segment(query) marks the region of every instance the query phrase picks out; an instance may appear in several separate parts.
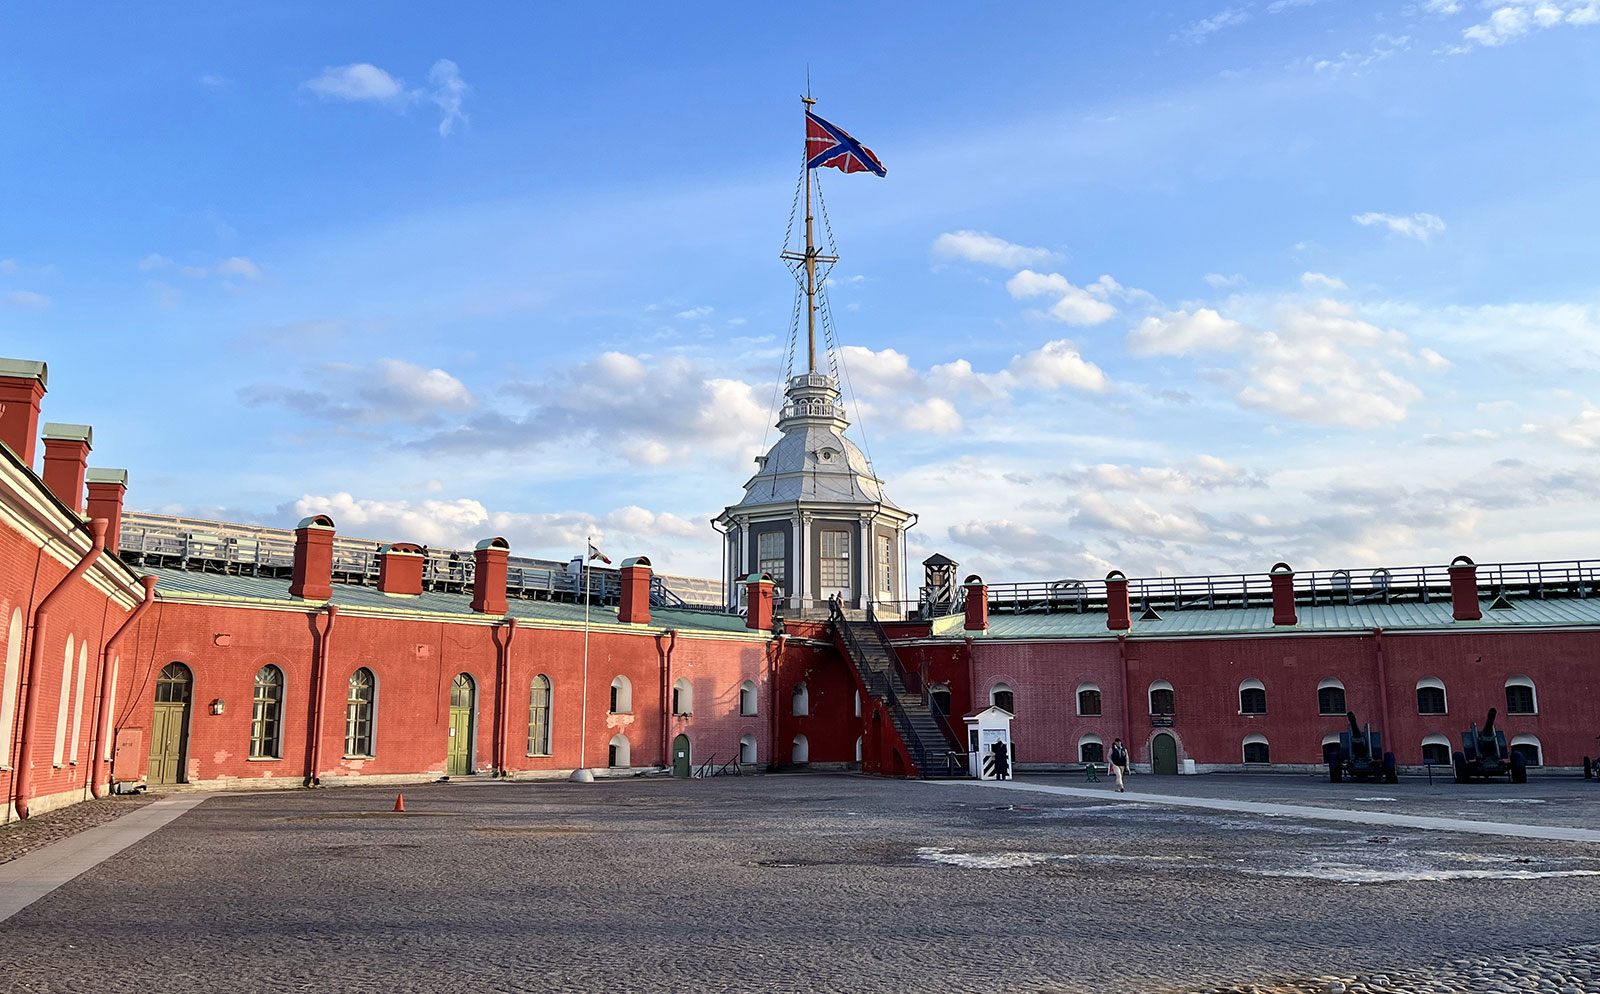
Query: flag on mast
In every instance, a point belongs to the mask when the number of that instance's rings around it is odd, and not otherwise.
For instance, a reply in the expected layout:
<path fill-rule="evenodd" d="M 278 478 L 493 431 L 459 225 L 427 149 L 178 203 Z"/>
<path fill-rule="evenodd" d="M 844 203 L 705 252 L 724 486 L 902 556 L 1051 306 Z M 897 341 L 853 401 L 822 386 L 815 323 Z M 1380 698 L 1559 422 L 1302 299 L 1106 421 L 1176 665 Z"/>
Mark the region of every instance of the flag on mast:
<path fill-rule="evenodd" d="M 845 131 L 806 110 L 807 132 L 806 147 L 808 168 L 833 167 L 848 173 L 867 171 L 881 177 L 886 176 L 886 169 L 872 151 L 861 144 Z"/>
<path fill-rule="evenodd" d="M 597 559 L 601 560 L 605 564 L 610 565 L 612 561 L 606 556 L 590 541 L 587 545 L 587 557 L 589 561 Z"/>

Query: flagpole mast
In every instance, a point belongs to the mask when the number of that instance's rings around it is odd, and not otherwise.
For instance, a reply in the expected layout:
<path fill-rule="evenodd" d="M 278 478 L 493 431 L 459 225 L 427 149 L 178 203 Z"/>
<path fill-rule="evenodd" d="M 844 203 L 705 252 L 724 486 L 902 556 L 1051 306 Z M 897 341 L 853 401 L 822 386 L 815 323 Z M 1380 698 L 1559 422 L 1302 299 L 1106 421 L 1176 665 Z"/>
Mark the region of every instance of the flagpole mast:
<path fill-rule="evenodd" d="M 812 211 L 809 157 L 804 167 L 805 195 L 805 255 L 808 340 L 808 373 L 816 373 L 815 342 L 815 274 L 817 257 L 813 239 L 813 215 Z M 807 112 L 816 102 L 809 94 L 801 99 Z"/>
<path fill-rule="evenodd" d="M 584 622 L 582 718 L 580 736 L 580 768 L 587 770 L 586 736 L 587 728 L 587 703 L 589 684 L 590 569 L 592 537 L 586 537 L 586 546 L 583 573 L 585 614 Z"/>

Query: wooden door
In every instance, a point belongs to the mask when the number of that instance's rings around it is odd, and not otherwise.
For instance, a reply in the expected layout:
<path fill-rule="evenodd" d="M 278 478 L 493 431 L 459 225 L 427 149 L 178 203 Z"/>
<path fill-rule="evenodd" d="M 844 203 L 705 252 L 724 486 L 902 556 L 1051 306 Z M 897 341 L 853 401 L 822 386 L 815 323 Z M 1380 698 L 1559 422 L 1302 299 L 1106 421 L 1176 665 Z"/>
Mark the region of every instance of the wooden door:
<path fill-rule="evenodd" d="M 1159 733 L 1154 738 L 1152 744 L 1153 772 L 1159 775 L 1176 775 L 1178 771 L 1177 749 L 1175 739 L 1168 733 Z"/>
<path fill-rule="evenodd" d="M 152 721 L 151 744 L 147 782 L 154 784 L 174 784 L 186 782 L 187 734 L 192 681 L 189 669 L 180 663 L 170 663 L 159 674 Z"/>
<path fill-rule="evenodd" d="M 691 775 L 692 760 L 690 742 L 686 735 L 680 734 L 672 742 L 672 776 L 686 778 Z"/>
<path fill-rule="evenodd" d="M 474 702 L 474 685 L 470 676 L 464 673 L 458 675 L 453 684 L 451 699 L 447 775 L 467 775 L 473 772 L 472 733 Z"/>

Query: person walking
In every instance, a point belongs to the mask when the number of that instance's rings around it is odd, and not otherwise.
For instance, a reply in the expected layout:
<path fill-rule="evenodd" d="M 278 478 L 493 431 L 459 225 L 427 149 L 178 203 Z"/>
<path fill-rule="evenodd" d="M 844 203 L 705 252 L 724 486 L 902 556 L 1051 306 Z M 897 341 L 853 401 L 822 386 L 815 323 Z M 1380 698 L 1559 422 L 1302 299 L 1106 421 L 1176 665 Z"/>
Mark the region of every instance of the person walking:
<path fill-rule="evenodd" d="M 1128 766 L 1128 753 L 1121 739 L 1116 737 L 1112 744 L 1110 752 L 1110 767 L 1116 778 L 1116 791 L 1124 792 L 1124 779 Z"/>

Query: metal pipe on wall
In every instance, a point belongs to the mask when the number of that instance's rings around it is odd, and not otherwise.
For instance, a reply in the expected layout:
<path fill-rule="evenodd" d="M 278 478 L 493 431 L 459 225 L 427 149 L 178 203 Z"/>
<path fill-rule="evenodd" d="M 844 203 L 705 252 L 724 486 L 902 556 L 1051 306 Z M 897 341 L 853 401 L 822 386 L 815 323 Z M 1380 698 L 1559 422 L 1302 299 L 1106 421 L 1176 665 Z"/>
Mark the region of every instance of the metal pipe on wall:
<path fill-rule="evenodd" d="M 311 613 L 313 628 L 316 633 L 316 648 L 313 662 L 312 725 L 312 737 L 308 754 L 307 787 L 319 784 L 320 759 L 326 707 L 327 667 L 332 635 L 336 621 L 338 609 L 336 604 L 327 603 L 325 609 L 328 621 L 325 630 L 316 631 L 315 612 Z"/>
<path fill-rule="evenodd" d="M 113 657 L 115 650 L 126 633 L 130 631 L 154 601 L 154 592 L 159 579 L 151 574 L 140 578 L 144 588 L 144 597 L 108 641 L 102 651 L 100 690 L 96 713 L 96 725 L 91 735 L 92 753 L 90 789 L 94 798 L 104 797 L 101 787 L 104 771 L 110 720 L 109 703 L 114 688 Z"/>

